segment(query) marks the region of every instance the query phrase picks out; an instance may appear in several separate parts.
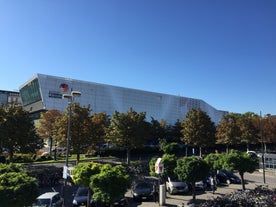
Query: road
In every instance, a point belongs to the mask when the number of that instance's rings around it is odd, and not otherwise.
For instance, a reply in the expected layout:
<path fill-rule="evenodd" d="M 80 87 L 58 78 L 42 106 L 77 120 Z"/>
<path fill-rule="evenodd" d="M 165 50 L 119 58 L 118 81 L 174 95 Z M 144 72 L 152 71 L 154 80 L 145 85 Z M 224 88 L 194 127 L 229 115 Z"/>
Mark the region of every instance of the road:
<path fill-rule="evenodd" d="M 242 188 L 241 184 L 231 184 L 228 186 L 224 186 L 218 187 L 214 195 L 211 191 L 200 192 L 200 191 L 196 192 L 196 199 L 199 200 L 206 200 L 216 198 L 216 197 L 225 195 L 238 190 L 241 190 Z M 173 207 L 182 206 L 183 203 L 185 207 L 189 205 L 187 204 L 192 200 L 192 196 L 191 194 L 185 195 L 169 195 L 167 192 L 165 204 L 163 206 L 169 207 Z M 253 174 L 246 173 L 244 177 L 246 182 L 246 189 L 254 189 L 256 186 L 263 185 L 263 174 L 258 172 L 254 172 Z M 276 189 L 276 174 L 268 173 L 266 173 L 266 184 L 269 188 Z M 161 206 L 157 203 L 150 202 L 144 201 L 146 202 L 138 203 L 133 203 L 128 206 L 133 207 L 156 207 Z M 129 191 L 126 197 L 130 197 Z"/>
<path fill-rule="evenodd" d="M 221 186 L 217 188 L 217 191 L 213 195 L 211 191 L 200 192 L 202 191 L 196 192 L 196 200 L 206 200 L 225 195 L 230 193 L 234 191 L 242 189 L 242 186 L 237 184 L 231 184 L 228 186 Z M 187 203 L 192 199 L 192 194 L 184 195 L 170 195 L 167 193 L 164 206 L 169 207 L 177 207 L 183 204 L 187 207 Z M 252 174 L 246 173 L 244 177 L 246 182 L 246 189 L 253 189 L 259 185 L 263 185 L 263 174 L 259 172 L 255 172 Z M 65 188 L 61 185 L 55 187 L 56 191 L 60 192 L 65 198 L 65 207 L 71 207 L 73 198 L 72 194 L 76 191 L 77 187 L 78 186 L 70 185 Z M 126 194 L 127 200 L 128 198 L 129 203 L 128 207 L 159 207 L 160 205 L 151 201 L 133 202 L 131 194 L 129 190 Z M 266 173 L 266 184 L 269 188 L 276 189 L 276 174 Z M 41 189 L 41 193 L 53 190 L 50 187 Z"/>

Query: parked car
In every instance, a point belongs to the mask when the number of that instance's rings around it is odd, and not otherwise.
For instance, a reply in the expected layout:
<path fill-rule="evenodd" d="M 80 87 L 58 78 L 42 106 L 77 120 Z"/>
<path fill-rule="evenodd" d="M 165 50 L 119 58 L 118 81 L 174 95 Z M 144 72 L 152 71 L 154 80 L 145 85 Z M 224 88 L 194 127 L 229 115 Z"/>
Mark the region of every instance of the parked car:
<path fill-rule="evenodd" d="M 141 200 L 146 200 L 153 199 L 153 190 L 154 184 L 153 182 L 145 181 L 138 181 L 132 186 L 131 191 L 132 196 L 134 201 Z"/>
<path fill-rule="evenodd" d="M 59 192 L 47 192 L 37 197 L 36 201 L 32 204 L 32 207 L 62 207 L 63 203 L 63 199 L 61 197 Z"/>
<path fill-rule="evenodd" d="M 87 205 L 88 193 L 88 188 L 86 187 L 79 187 L 77 190 L 76 194 L 74 195 L 73 202 L 73 207 L 85 206 Z M 91 193 L 91 198 L 90 203 L 92 207 L 96 206 L 99 207 L 109 207 L 110 205 L 109 203 L 105 203 L 98 201 L 94 201 L 92 197 L 93 195 L 93 190 Z M 124 195 L 123 195 L 113 203 L 113 206 L 125 206 L 127 203 L 127 201 Z"/>
<path fill-rule="evenodd" d="M 239 184 L 241 183 L 241 179 L 231 171 L 223 169 L 222 169 L 218 171 L 217 176 L 218 179 L 220 183 L 224 183 L 228 184 L 232 183 L 235 184 Z"/>
<path fill-rule="evenodd" d="M 73 206 L 74 207 L 85 206 L 87 205 L 88 193 L 88 187 L 78 187 L 76 194 L 74 194 L 73 203 L 72 202 Z M 94 193 L 91 193 L 91 198 L 90 203 L 91 205 L 93 201 L 92 198 L 92 194 Z"/>
<path fill-rule="evenodd" d="M 201 181 L 197 181 L 196 183 L 195 181 L 195 190 L 198 191 L 205 191 L 206 190 L 207 184 L 205 182 Z M 188 185 L 189 191 L 192 191 L 192 185 L 190 182 Z"/>
<path fill-rule="evenodd" d="M 186 182 L 180 181 L 177 179 L 172 177 L 168 177 L 166 183 L 166 190 L 171 194 L 183 193 L 187 193 L 189 190 L 188 184 Z"/>

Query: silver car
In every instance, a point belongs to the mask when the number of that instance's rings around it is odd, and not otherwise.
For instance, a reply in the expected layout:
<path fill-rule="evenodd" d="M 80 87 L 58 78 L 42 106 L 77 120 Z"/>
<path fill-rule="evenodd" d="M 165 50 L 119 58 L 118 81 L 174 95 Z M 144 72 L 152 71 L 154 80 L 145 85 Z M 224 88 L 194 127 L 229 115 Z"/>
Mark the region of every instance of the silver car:
<path fill-rule="evenodd" d="M 60 195 L 59 192 L 47 192 L 37 197 L 36 202 L 32 204 L 32 207 L 62 207 L 63 203 L 63 200 Z"/>

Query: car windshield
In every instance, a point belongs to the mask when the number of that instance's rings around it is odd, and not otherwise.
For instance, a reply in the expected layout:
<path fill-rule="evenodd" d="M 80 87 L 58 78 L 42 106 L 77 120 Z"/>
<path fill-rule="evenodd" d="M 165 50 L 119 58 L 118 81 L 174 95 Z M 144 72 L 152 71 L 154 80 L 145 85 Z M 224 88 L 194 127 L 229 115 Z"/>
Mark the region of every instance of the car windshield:
<path fill-rule="evenodd" d="M 49 199 L 37 199 L 35 203 L 34 202 L 33 206 L 45 207 L 50 205 L 50 201 L 52 200 Z"/>
<path fill-rule="evenodd" d="M 152 187 L 150 183 L 140 183 L 136 185 L 136 189 L 140 189 L 151 188 Z"/>
<path fill-rule="evenodd" d="M 76 196 L 87 196 L 88 194 L 88 188 L 79 188 L 76 194 Z"/>

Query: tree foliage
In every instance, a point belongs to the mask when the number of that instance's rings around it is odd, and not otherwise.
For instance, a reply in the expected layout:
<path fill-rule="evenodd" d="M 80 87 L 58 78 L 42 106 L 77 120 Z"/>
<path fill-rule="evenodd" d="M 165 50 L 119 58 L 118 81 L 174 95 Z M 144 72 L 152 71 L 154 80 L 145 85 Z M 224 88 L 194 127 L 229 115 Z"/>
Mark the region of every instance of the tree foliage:
<path fill-rule="evenodd" d="M 72 178 L 74 183 L 78 185 L 84 186 L 85 187 L 89 187 L 91 177 L 96 174 L 100 173 L 101 165 L 102 164 L 91 162 L 87 163 L 79 163 L 75 166 L 73 170 L 73 174 Z"/>
<path fill-rule="evenodd" d="M 41 148 L 40 141 L 35 130 L 34 124 L 28 112 L 23 110 L 21 106 L 10 105 L 6 107 L 0 106 L 0 132 L 1 148 L 7 148 L 10 155 L 10 159 L 12 162 L 14 151 L 25 153 L 34 153 L 36 149 Z"/>
<path fill-rule="evenodd" d="M 192 109 L 187 113 L 186 118 L 186 119 L 182 121 L 182 128 L 181 132 L 183 136 L 182 141 L 186 144 L 192 144 L 200 147 L 200 156 L 201 154 L 201 148 L 204 147 L 211 146 L 215 144 L 215 131 L 216 129 L 214 123 L 213 123 L 208 115 L 200 109 Z"/>
<path fill-rule="evenodd" d="M 146 113 L 144 112 L 136 113 L 131 107 L 130 110 L 125 113 L 119 113 L 117 110 L 113 115 L 109 128 L 108 133 L 108 137 L 110 141 L 111 142 L 123 147 L 127 150 L 127 163 L 129 163 L 130 159 L 130 154 L 131 150 L 135 148 L 142 147 L 145 143 L 149 135 L 148 131 L 149 127 L 148 123 L 146 121 Z"/>
<path fill-rule="evenodd" d="M 121 198 L 127 191 L 127 190 L 130 185 L 130 178 L 128 174 L 126 172 L 124 167 L 120 165 L 112 166 L 110 164 L 106 164 L 101 167 L 101 172 L 91 177 L 91 181 L 90 185 L 91 189 L 93 189 L 94 192 L 93 197 L 94 200 L 103 202 L 104 203 L 108 203 L 112 205 L 116 200 Z"/>
<path fill-rule="evenodd" d="M 34 201 L 38 195 L 39 193 L 38 187 L 36 183 L 36 179 L 27 175 L 27 173 L 16 165 L 11 164 L 9 165 L 0 164 L 0 193 L 1 207 L 8 207 L 12 206 L 15 207 L 30 206 Z"/>
<path fill-rule="evenodd" d="M 91 132 L 90 130 L 91 135 L 91 139 L 92 145 L 97 145 L 100 149 L 101 144 L 105 142 L 106 140 L 106 135 L 109 124 L 109 118 L 107 114 L 103 112 L 99 113 L 95 113 L 91 116 L 90 121 L 91 119 Z"/>
<path fill-rule="evenodd" d="M 248 153 L 241 152 L 236 150 L 231 150 L 231 152 L 226 154 L 222 157 L 223 161 L 223 168 L 233 171 L 238 171 L 239 174 L 241 178 L 242 186 L 243 190 L 245 190 L 244 174 L 245 172 L 252 173 L 254 172 L 258 163 L 258 159 L 256 158 L 251 157 Z"/>
<path fill-rule="evenodd" d="M 239 143 L 239 138 L 241 133 L 238 124 L 238 115 L 233 113 L 230 113 L 223 116 L 221 121 L 217 127 L 216 138 L 217 136 L 217 143 L 220 144 L 224 144 L 227 146 L 227 150 L 228 152 L 228 147 L 229 145 L 233 145 Z"/>
<path fill-rule="evenodd" d="M 208 154 L 204 159 L 207 163 L 212 171 L 216 171 L 222 168 L 222 163 L 221 158 L 222 160 L 222 154 L 218 154 L 210 153 L 212 154 Z"/>
<path fill-rule="evenodd" d="M 67 137 L 68 123 L 69 115 L 71 120 L 70 123 L 70 147 L 77 155 L 77 161 L 79 161 L 80 157 L 80 155 L 83 151 L 83 149 L 88 147 L 91 143 L 90 129 L 91 129 L 90 115 L 90 111 L 91 111 L 90 107 L 80 106 L 79 103 L 71 103 L 67 108 L 66 113 L 64 113 L 61 117 L 57 119 L 55 127 L 55 136 L 61 145 L 66 146 Z M 72 107 L 71 110 L 71 116 L 70 113 L 70 107 Z"/>
<path fill-rule="evenodd" d="M 50 141 L 50 157 L 51 155 L 53 142 L 54 136 L 55 122 L 57 119 L 57 118 L 61 117 L 62 114 L 57 110 L 56 110 L 52 109 L 54 110 L 49 110 L 46 112 L 41 114 L 41 116 L 37 124 L 36 131 L 40 138 L 44 139 L 49 139 Z"/>
<path fill-rule="evenodd" d="M 195 182 L 203 180 L 208 176 L 210 170 L 209 166 L 206 161 L 202 159 L 197 157 L 192 156 L 190 157 L 184 157 L 182 158 L 177 160 L 177 165 L 175 169 L 175 172 L 180 180 L 188 182 L 192 184 L 192 188 L 193 200 L 197 199 L 196 198 L 195 189 Z"/>

